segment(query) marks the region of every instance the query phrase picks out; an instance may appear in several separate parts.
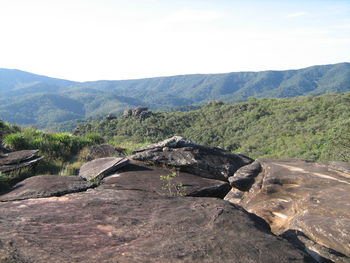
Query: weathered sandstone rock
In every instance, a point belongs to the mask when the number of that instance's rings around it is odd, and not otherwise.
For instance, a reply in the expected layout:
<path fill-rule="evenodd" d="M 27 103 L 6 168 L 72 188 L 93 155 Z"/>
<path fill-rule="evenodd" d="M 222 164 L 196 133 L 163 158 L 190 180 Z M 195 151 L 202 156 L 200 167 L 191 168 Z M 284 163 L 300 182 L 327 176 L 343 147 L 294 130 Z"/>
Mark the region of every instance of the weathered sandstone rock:
<path fill-rule="evenodd" d="M 161 195 L 180 196 L 190 196 L 213 197 L 224 198 L 231 188 L 231 186 L 226 182 L 204 178 L 187 173 L 174 170 L 162 169 L 163 168 L 144 166 L 146 165 L 134 161 L 134 162 L 119 170 L 114 174 L 103 179 L 99 188 L 107 189 L 130 190 L 138 190 L 156 193 Z"/>
<path fill-rule="evenodd" d="M 70 193 L 84 191 L 93 185 L 79 177 L 75 176 L 69 176 L 47 175 L 41 175 L 28 178 L 20 182 L 13 186 L 10 192 L 6 194 L 0 196 L 0 201 L 23 200 L 21 199 L 38 198 L 44 197 L 59 196 L 64 195 Z"/>
<path fill-rule="evenodd" d="M 344 169 L 339 169 L 339 162 L 335 171 L 334 164 L 330 165 L 292 159 L 263 159 L 255 161 L 261 163 L 262 171 L 258 174 L 247 173 L 247 177 L 254 182 L 249 189 L 233 188 L 225 199 L 237 204 L 249 211 L 261 217 L 269 223 L 273 233 L 281 234 L 291 230 L 301 231 L 305 236 L 297 235 L 307 248 L 319 254 L 336 262 L 350 262 L 350 174 Z M 236 172 L 236 180 L 229 179 L 233 186 L 238 187 L 237 182 L 244 179 L 244 171 L 248 167 L 244 167 Z"/>
<path fill-rule="evenodd" d="M 110 174 L 126 165 L 128 163 L 128 159 L 124 158 L 108 157 L 104 158 L 101 158 L 90 161 L 82 165 L 79 171 L 79 176 L 85 179 L 90 181 L 95 179 L 99 180 L 106 176 L 106 175 Z"/>
<path fill-rule="evenodd" d="M 229 176 L 233 175 L 236 170 L 245 165 L 250 164 L 253 160 L 245 156 L 234 154 L 217 147 L 209 147 L 195 144 L 195 143 L 188 141 L 179 136 L 175 136 L 171 138 L 155 144 L 140 148 L 133 153 L 135 153 L 131 158 L 135 160 L 151 163 L 158 165 L 163 165 L 172 167 L 176 167 L 184 171 L 207 178 L 226 181 Z"/>
<path fill-rule="evenodd" d="M 20 169 L 30 166 L 34 165 L 35 164 L 43 158 L 44 157 L 38 156 L 38 150 L 22 150 L 20 151 L 10 152 L 1 154 L 0 157 L 0 172 L 6 173 Z"/>
<path fill-rule="evenodd" d="M 267 225 L 260 219 L 225 201 L 216 198 L 168 197 L 141 191 L 97 189 L 92 189 L 85 192 L 66 195 L 61 197 L 41 198 L 0 203 L 0 262 L 61 263 L 82 262 L 86 263 L 141 262 L 188 262 L 285 263 L 314 262 L 306 254 L 285 240 L 271 234 Z"/>

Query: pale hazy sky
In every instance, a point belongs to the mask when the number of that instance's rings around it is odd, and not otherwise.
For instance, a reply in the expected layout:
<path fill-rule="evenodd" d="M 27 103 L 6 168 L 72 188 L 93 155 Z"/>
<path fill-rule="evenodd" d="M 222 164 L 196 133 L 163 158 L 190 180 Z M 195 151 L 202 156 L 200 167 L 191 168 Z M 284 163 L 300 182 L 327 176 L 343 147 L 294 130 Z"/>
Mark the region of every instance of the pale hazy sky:
<path fill-rule="evenodd" d="M 197 73 L 221 73 L 225 72 L 299 68 L 319 64 L 328 64 L 340 62 L 350 62 L 350 0 L 298 0 L 292 1 L 225 0 L 0 0 L 0 68 L 14 68 L 45 75 L 79 81 L 105 79 L 123 79 Z"/>

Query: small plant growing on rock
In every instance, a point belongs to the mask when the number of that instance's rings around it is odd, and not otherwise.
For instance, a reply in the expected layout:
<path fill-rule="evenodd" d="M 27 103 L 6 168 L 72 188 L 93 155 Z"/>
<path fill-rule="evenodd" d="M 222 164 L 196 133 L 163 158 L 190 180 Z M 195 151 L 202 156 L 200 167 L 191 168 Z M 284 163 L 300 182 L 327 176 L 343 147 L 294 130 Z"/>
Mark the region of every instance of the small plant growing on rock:
<path fill-rule="evenodd" d="M 171 170 L 170 170 L 169 174 L 164 176 L 160 175 L 160 180 L 164 181 L 165 182 L 163 186 L 162 185 L 162 189 L 168 191 L 170 196 L 184 196 L 186 195 L 185 191 L 185 187 L 182 183 L 176 184 L 175 184 L 172 182 L 176 176 L 179 176 L 179 170 L 174 168 Z"/>

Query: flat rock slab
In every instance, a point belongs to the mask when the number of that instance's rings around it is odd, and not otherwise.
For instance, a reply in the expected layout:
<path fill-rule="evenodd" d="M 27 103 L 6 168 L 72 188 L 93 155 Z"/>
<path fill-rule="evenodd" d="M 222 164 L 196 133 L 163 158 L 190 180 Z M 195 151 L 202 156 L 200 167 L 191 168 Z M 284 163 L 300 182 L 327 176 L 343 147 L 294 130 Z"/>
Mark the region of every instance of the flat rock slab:
<path fill-rule="evenodd" d="M 121 169 L 117 173 L 103 179 L 102 184 L 98 187 L 105 189 L 132 190 L 141 190 L 156 193 L 161 195 L 178 196 L 190 196 L 213 197 L 224 198 L 231 188 L 229 183 L 217 180 L 207 179 L 187 173 L 178 171 L 146 166 L 141 163 L 133 162 Z"/>
<path fill-rule="evenodd" d="M 24 168 L 35 164 L 40 161 L 43 157 L 36 155 L 38 154 L 38 150 L 24 150 L 20 151 L 12 152 L 0 154 L 0 172 L 6 173 Z"/>
<path fill-rule="evenodd" d="M 4 165 L 17 164 L 24 161 L 32 159 L 33 157 L 37 156 L 38 152 L 38 150 L 20 150 L 22 151 L 11 152 L 4 155 L 0 159 L 0 165 Z"/>
<path fill-rule="evenodd" d="M 202 177 L 219 180 L 226 181 L 228 177 L 233 175 L 235 171 L 244 166 L 253 162 L 253 160 L 242 155 L 231 153 L 221 148 L 198 145 L 192 142 L 186 140 L 178 136 L 173 137 L 158 143 L 143 147 L 135 151 L 131 159 L 153 164 L 179 168 L 182 170 Z"/>
<path fill-rule="evenodd" d="M 47 175 L 41 175 L 28 178 L 18 183 L 12 187 L 11 191 L 5 194 L 0 196 L 0 201 L 22 200 L 23 199 L 36 198 L 56 196 L 60 196 L 66 194 L 75 192 L 84 191 L 93 186 L 92 184 L 86 181 L 79 177 L 75 176 L 69 176 Z"/>
<path fill-rule="evenodd" d="M 334 164 L 330 165 L 310 162 L 302 160 L 284 159 L 262 159 L 257 161 L 262 165 L 262 171 L 257 174 L 251 187 L 243 191 L 233 188 L 225 199 L 238 204 L 250 212 L 260 216 L 269 223 L 273 232 L 277 234 L 281 234 L 289 230 L 299 230 L 312 242 L 304 242 L 307 247 L 325 257 L 337 262 L 350 262 L 350 174 L 334 169 Z M 236 182 L 243 173 L 238 170 Z"/>
<path fill-rule="evenodd" d="M 128 163 L 128 159 L 124 158 L 108 157 L 104 158 L 101 158 L 90 161 L 82 165 L 79 171 L 79 176 L 85 179 L 90 181 L 95 179 L 99 180 L 108 175 L 123 167 Z"/>
<path fill-rule="evenodd" d="M 62 196 L 0 203 L 0 262 L 61 263 L 82 262 L 86 263 L 141 262 L 217 262 L 254 263 L 314 262 L 306 254 L 285 240 L 271 234 L 266 223 L 232 204 L 216 198 L 172 197 L 161 196 L 141 191 L 94 189 L 84 192 Z"/>

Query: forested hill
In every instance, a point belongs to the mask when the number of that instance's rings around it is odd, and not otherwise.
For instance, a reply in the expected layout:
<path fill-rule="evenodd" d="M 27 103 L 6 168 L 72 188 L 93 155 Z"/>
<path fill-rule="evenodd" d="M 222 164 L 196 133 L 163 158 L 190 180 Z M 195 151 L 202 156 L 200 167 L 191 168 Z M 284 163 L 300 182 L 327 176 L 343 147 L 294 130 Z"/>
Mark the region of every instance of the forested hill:
<path fill-rule="evenodd" d="M 332 94 L 317 96 L 307 96 L 288 99 L 251 99 L 247 102 L 232 104 L 211 103 L 197 110 L 185 112 L 156 112 L 150 117 L 143 120 L 138 117 L 120 117 L 116 119 L 91 122 L 78 126 L 76 133 L 82 135 L 92 132 L 98 133 L 105 137 L 111 143 L 115 145 L 122 145 L 126 142 L 155 142 L 175 135 L 179 135 L 200 144 L 222 147 L 229 150 L 242 153 L 254 158 L 263 157 L 286 158 L 302 158 L 321 161 L 333 160 L 350 161 L 350 91 L 342 94 Z"/>
<path fill-rule="evenodd" d="M 17 70 L 0 69 L 0 118 L 12 123 L 34 125 L 43 128 L 66 121 L 99 116 L 111 113 L 118 113 L 126 108 L 138 106 L 146 106 L 152 109 L 168 109 L 181 106 L 204 103 L 208 101 L 217 99 L 229 102 L 235 102 L 244 101 L 253 96 L 258 98 L 271 97 L 292 97 L 311 94 L 316 95 L 334 92 L 344 92 L 350 90 L 350 63 L 340 63 L 332 65 L 315 66 L 297 70 L 250 72 L 239 72 L 220 74 L 201 74 L 131 80 L 107 81 L 77 82 L 51 78 Z"/>

